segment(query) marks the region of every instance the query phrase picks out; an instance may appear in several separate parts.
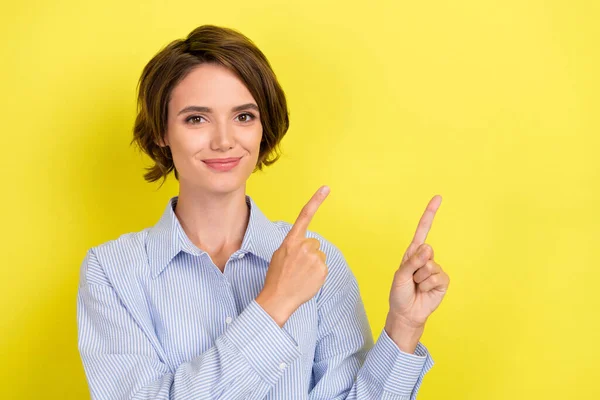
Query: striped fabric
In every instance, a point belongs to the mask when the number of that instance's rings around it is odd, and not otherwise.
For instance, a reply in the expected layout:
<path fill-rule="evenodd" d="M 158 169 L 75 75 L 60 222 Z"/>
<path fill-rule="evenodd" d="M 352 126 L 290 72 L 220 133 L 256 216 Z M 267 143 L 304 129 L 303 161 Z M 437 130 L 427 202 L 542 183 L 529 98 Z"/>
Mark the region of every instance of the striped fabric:
<path fill-rule="evenodd" d="M 128 234 L 89 249 L 81 266 L 77 302 L 78 344 L 92 399 L 390 399 L 415 400 L 424 375 L 434 364 L 425 346 L 419 343 L 414 355 L 402 352 L 383 329 L 374 345 L 357 282 L 339 249 L 315 232 L 307 231 L 307 237 L 317 237 L 326 256 L 329 272 L 325 283 L 316 295 L 297 310 L 281 328 L 254 300 L 261 290 L 271 257 L 291 228 L 291 224 L 283 221 L 270 221 L 259 209 L 251 197 L 246 195 L 250 217 L 241 248 L 230 256 L 223 274 L 213 263 L 208 253 L 195 246 L 184 232 L 174 212 L 178 197 L 172 197 L 156 226 Z"/>

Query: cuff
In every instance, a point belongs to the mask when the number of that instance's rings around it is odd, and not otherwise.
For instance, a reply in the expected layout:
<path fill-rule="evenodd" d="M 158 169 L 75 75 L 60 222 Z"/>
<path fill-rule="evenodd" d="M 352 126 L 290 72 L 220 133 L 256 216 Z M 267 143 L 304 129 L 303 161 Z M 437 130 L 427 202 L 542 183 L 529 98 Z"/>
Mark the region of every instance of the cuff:
<path fill-rule="evenodd" d="M 434 362 L 425 346 L 420 342 L 418 343 L 414 354 L 402 352 L 389 336 L 383 328 L 382 331 L 376 343 L 369 352 L 365 362 L 371 374 L 382 386 L 385 391 L 404 396 L 410 395 L 414 389 L 418 389 L 424 375 L 432 367 Z"/>
<path fill-rule="evenodd" d="M 246 308 L 231 324 L 227 329 L 226 336 L 236 349 L 240 351 L 251 366 L 266 382 L 273 384 L 278 380 L 294 361 L 300 357 L 301 353 L 299 346 L 292 336 L 279 326 L 272 318 L 254 299 Z"/>

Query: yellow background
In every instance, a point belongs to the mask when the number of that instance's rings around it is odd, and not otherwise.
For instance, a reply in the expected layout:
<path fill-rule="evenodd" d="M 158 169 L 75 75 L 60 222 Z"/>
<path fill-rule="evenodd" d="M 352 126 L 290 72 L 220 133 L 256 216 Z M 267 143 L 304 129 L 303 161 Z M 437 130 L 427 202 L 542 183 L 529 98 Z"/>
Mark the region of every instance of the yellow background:
<path fill-rule="evenodd" d="M 293 221 L 303 204 L 322 183 L 333 190 L 310 226 L 341 248 L 358 279 L 375 337 L 384 325 L 390 282 L 428 201 L 437 193 L 444 197 L 427 241 L 452 279 L 447 297 L 429 320 L 422 340 L 437 362 L 422 384 L 419 399 L 600 399 L 599 344 L 600 167 L 599 78 L 600 9 L 596 1 L 499 0 L 326 2 L 320 1 L 135 2 L 119 1 L 67 1 L 5 3 L 0 21 L 2 95 L 0 99 L 2 130 L 2 214 L 1 345 L 3 399 L 81 399 L 90 398 L 77 348 L 76 293 L 80 265 L 87 248 L 154 224 L 178 186 L 172 177 L 161 190 L 141 178 L 148 161 L 129 146 L 135 111 L 135 85 L 144 65 L 163 46 L 205 22 L 232 27 L 249 36 L 267 55 L 289 99 L 291 127 L 283 143 L 284 156 L 272 167 L 251 177 L 247 191 L 271 219 Z"/>

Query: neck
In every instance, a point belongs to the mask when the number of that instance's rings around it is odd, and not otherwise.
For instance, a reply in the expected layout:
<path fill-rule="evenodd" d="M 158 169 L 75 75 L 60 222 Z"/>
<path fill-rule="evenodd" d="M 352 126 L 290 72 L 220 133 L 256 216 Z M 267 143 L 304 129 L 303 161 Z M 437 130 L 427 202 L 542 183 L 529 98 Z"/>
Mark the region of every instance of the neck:
<path fill-rule="evenodd" d="M 190 240 L 199 248 L 212 254 L 224 251 L 234 251 L 240 248 L 247 228 L 250 212 L 246 203 L 245 185 L 236 191 L 227 193 L 220 193 L 208 192 L 180 186 L 179 196 L 175 209 L 175 213 L 184 231 Z"/>

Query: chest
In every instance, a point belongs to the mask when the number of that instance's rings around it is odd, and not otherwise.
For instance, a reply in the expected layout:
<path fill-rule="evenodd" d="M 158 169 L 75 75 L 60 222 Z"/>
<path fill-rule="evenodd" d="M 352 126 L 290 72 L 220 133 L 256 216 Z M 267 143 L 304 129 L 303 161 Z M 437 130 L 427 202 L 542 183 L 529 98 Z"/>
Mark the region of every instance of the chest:
<path fill-rule="evenodd" d="M 170 365 L 175 368 L 184 362 L 192 360 L 213 347 L 218 337 L 226 333 L 228 328 L 244 310 L 258 295 L 263 288 L 267 267 L 252 260 L 251 256 L 213 260 L 214 266 L 206 256 L 202 261 L 190 257 L 186 261 L 167 269 L 161 278 L 154 281 L 148 289 L 147 297 L 156 334 Z M 303 304 L 288 320 L 282 329 L 294 338 L 300 347 L 302 354 L 297 370 L 305 377 L 310 375 L 315 351 L 318 332 L 318 313 L 315 302 L 312 300 Z M 225 272 L 216 269 L 221 261 Z"/>
<path fill-rule="evenodd" d="M 215 266 L 223 273 L 226 265 L 229 260 L 230 260 L 232 253 L 233 255 L 233 250 L 232 252 L 210 253 L 210 258 Z"/>

